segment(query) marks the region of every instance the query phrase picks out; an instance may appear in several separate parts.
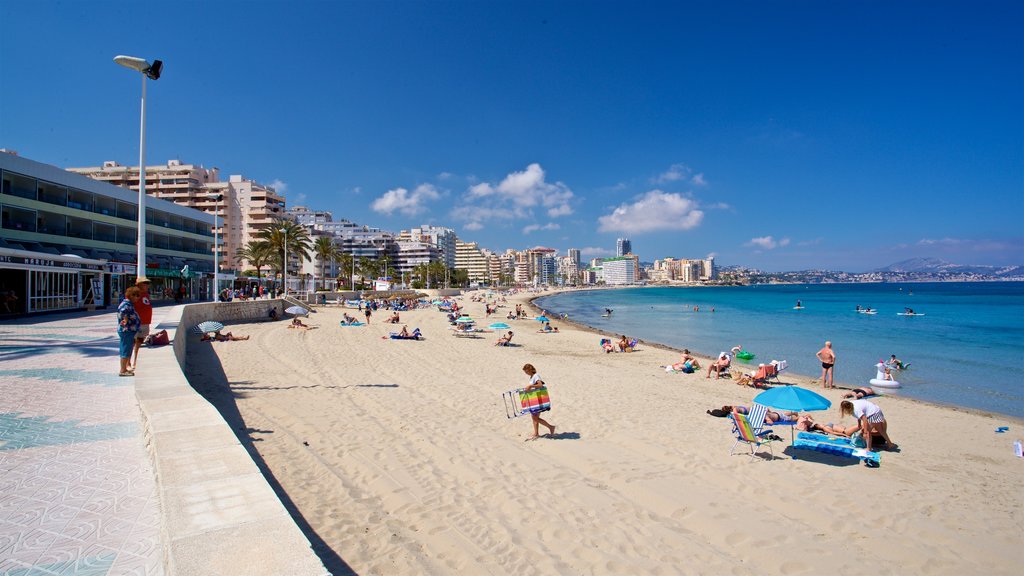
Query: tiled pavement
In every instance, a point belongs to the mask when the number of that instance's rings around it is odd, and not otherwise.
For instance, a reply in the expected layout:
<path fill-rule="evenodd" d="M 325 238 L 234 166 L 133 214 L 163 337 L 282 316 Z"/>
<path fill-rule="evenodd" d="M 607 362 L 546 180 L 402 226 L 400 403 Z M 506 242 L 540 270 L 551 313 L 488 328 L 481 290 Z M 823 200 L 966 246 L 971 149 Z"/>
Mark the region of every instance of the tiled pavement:
<path fill-rule="evenodd" d="M 117 342 L 115 313 L 107 312 L 0 321 L 0 576 L 67 574 L 163 574 L 163 546 L 160 534 L 160 512 L 152 464 L 146 450 L 141 425 L 141 417 L 132 379 L 117 377 Z M 140 373 L 146 370 L 146 348 L 140 352 Z M 154 311 L 154 326 L 163 318 L 159 308 Z"/>

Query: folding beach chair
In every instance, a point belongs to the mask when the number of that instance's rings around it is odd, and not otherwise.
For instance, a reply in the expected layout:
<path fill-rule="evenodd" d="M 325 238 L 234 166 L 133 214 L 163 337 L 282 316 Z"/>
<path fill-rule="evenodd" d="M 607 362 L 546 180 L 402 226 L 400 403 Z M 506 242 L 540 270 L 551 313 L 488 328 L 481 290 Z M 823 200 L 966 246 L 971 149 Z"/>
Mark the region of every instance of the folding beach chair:
<path fill-rule="evenodd" d="M 731 413 L 734 423 L 734 431 L 737 439 L 729 453 L 732 455 L 739 444 L 746 443 L 749 447 L 752 461 L 758 447 L 764 445 L 768 446 L 774 460 L 774 454 L 771 445 L 772 441 L 772 429 L 764 429 L 764 422 L 768 407 L 754 403 L 748 415 L 739 414 L 735 412 Z"/>
<path fill-rule="evenodd" d="M 509 419 L 530 414 L 538 413 L 551 410 L 551 406 L 549 394 L 545 385 L 541 387 L 528 391 L 524 389 L 519 389 L 508 391 L 503 394 L 503 402 L 506 408 L 506 414 Z"/>
<path fill-rule="evenodd" d="M 779 378 L 779 374 L 783 371 L 788 367 L 788 362 L 785 360 L 780 361 L 772 360 L 771 365 L 775 365 L 775 372 L 768 378 L 775 381 L 773 382 L 781 385 L 782 383 Z"/>
<path fill-rule="evenodd" d="M 775 364 L 761 364 L 751 380 L 751 385 L 755 387 L 766 387 L 770 379 L 775 376 L 777 372 Z"/>

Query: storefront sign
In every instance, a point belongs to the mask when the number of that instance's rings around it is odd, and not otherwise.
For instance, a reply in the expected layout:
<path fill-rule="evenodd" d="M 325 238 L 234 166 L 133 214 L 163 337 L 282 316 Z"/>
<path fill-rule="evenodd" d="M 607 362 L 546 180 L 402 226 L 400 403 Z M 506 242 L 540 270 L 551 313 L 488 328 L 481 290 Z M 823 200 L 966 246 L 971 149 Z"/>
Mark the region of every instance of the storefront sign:
<path fill-rule="evenodd" d="M 31 266 L 57 268 L 91 270 L 103 270 L 102 265 L 82 263 L 80 262 L 68 262 L 44 258 L 27 257 L 0 255 L 0 263 L 21 264 Z"/>

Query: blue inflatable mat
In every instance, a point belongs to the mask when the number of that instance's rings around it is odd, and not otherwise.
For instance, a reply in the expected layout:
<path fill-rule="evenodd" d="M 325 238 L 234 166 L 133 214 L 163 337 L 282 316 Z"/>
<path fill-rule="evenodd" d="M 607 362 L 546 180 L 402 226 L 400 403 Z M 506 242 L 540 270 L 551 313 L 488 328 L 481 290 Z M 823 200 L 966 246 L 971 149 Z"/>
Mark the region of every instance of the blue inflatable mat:
<path fill-rule="evenodd" d="M 357 321 L 357 322 L 352 323 L 350 324 L 346 324 L 343 322 L 340 323 L 340 326 L 344 327 L 347 326 L 362 326 L 366 325 L 362 322 Z"/>
<path fill-rule="evenodd" d="M 880 454 L 876 452 L 870 452 L 862 448 L 854 447 L 848 438 L 805 432 L 800 432 L 792 446 L 797 449 L 803 449 L 846 457 L 857 458 L 863 460 L 870 460 L 876 463 L 880 463 Z"/>

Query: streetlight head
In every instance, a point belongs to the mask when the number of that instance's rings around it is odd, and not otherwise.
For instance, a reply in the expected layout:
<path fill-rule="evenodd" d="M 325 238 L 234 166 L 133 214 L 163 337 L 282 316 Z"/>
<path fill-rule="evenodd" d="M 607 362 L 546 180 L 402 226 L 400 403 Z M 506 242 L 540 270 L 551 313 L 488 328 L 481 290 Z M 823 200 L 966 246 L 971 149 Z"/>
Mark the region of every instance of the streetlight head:
<path fill-rule="evenodd" d="M 163 65 L 161 60 L 155 60 L 152 66 L 149 62 L 142 58 L 122 55 L 119 55 L 114 58 L 114 62 L 120 65 L 144 74 L 151 79 L 156 80 L 160 77 Z"/>

